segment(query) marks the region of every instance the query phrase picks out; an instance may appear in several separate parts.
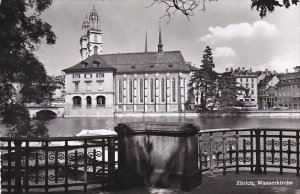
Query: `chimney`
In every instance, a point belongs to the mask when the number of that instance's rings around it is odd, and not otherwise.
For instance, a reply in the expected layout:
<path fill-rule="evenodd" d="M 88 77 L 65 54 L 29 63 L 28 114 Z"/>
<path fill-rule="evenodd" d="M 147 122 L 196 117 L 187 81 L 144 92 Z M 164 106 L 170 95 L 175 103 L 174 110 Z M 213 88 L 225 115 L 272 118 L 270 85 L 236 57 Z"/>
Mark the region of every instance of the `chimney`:
<path fill-rule="evenodd" d="M 286 75 L 288 73 L 288 69 L 286 69 Z"/>
<path fill-rule="evenodd" d="M 246 71 L 245 70 L 245 67 L 242 67 L 242 72 Z"/>
<path fill-rule="evenodd" d="M 273 71 L 274 75 L 276 75 L 276 70 Z"/>
<path fill-rule="evenodd" d="M 252 68 L 250 68 L 250 73 L 252 73 Z"/>
<path fill-rule="evenodd" d="M 268 75 L 268 69 L 265 69 L 265 73 L 267 77 Z"/>
<path fill-rule="evenodd" d="M 230 71 L 228 70 L 230 69 L 226 68 L 226 72 Z"/>

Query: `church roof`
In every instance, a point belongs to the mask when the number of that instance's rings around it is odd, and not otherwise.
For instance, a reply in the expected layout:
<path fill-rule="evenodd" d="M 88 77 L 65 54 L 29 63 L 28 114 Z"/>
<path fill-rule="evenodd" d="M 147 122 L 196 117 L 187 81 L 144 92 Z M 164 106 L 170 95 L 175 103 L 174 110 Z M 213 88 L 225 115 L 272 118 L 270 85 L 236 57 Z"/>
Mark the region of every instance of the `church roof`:
<path fill-rule="evenodd" d="M 161 53 L 153 52 L 129 53 L 108 54 L 104 55 L 94 55 L 89 57 L 83 61 L 69 68 L 62 70 L 66 72 L 80 71 L 84 72 L 90 70 L 90 71 L 108 69 L 115 69 L 117 73 L 134 73 L 168 72 L 180 71 L 189 72 L 190 70 L 189 66 L 186 63 L 180 51 L 166 51 Z M 93 66 L 93 62 L 98 61 L 99 64 L 96 68 L 94 64 Z M 86 63 L 86 66 L 82 65 L 82 63 Z"/>

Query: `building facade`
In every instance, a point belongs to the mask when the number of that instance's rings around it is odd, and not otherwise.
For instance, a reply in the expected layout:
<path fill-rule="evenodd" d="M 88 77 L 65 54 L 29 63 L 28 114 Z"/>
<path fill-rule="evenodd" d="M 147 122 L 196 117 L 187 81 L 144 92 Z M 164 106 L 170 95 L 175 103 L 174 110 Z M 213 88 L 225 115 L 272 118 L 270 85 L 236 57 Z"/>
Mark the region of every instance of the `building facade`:
<path fill-rule="evenodd" d="M 267 70 L 258 77 L 262 77 L 261 78 L 258 84 L 258 108 L 261 109 L 265 110 L 274 107 L 277 99 L 276 96 L 277 86 L 276 86 L 279 82 L 280 81 L 278 75 L 275 73 L 270 72 Z"/>
<path fill-rule="evenodd" d="M 287 109 L 300 109 L 300 66 L 294 67 L 295 71 L 296 72 L 283 74 L 279 76 L 279 82 L 276 86 L 276 101 L 275 106 L 280 107 Z"/>
<path fill-rule="evenodd" d="M 240 91 L 241 94 L 237 97 L 239 102 L 241 102 L 244 107 L 253 108 L 257 108 L 258 106 L 258 93 L 257 87 L 258 81 L 258 77 L 251 69 L 249 70 L 245 70 L 245 68 L 240 69 L 239 67 L 235 72 L 236 81 L 237 85 L 242 87 L 245 88 L 245 91 Z"/>
<path fill-rule="evenodd" d="M 161 30 L 159 27 L 159 39 L 157 52 L 148 52 L 146 39 L 144 52 L 134 53 L 102 54 L 102 33 L 97 22 L 93 24 L 90 30 L 92 17 L 98 18 L 97 12 L 93 10 L 89 19 L 85 20 L 83 27 L 87 34 L 80 38 L 81 49 L 80 51 L 83 61 L 69 68 L 64 69 L 66 90 L 65 97 L 65 117 L 113 117 L 117 114 L 138 113 L 173 113 L 184 112 L 185 108 L 184 104 L 187 99 L 187 85 L 189 81 L 190 68 L 186 63 L 180 51 L 164 51 L 162 41 Z M 96 34 L 97 40 L 101 40 L 98 45 L 91 41 Z"/>

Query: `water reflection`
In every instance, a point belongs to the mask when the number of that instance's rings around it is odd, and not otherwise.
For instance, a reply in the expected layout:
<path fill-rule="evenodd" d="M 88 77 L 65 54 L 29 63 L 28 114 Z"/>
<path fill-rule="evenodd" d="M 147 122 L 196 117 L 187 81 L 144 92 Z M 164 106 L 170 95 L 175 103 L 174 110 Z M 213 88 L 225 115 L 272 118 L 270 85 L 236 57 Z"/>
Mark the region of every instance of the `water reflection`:
<path fill-rule="evenodd" d="M 109 129 L 113 130 L 115 126 L 119 123 L 126 122 L 145 122 L 149 121 L 166 122 L 186 122 L 193 123 L 198 126 L 202 129 L 227 128 L 256 128 L 261 127 L 268 128 L 272 128 L 276 127 L 281 128 L 298 128 L 300 125 L 300 118 L 237 118 L 233 117 L 219 118 L 202 118 L 192 117 L 188 118 L 170 117 L 159 117 L 157 118 L 57 118 L 49 121 L 48 128 L 50 136 L 68 136 L 73 135 L 79 133 L 83 129 Z"/>

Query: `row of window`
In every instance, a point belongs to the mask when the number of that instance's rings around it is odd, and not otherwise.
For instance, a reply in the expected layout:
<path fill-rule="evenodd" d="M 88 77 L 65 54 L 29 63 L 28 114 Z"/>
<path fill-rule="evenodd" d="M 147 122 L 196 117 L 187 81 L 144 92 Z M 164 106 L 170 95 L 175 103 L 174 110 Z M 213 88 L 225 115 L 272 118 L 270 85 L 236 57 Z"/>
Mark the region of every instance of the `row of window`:
<path fill-rule="evenodd" d="M 97 83 L 97 89 L 99 90 L 103 90 L 103 86 L 104 80 L 98 80 Z M 85 84 L 85 90 L 87 91 L 91 91 L 91 83 L 93 82 L 89 81 L 86 81 Z M 77 93 L 79 90 L 79 82 L 74 82 L 74 89 Z"/>
<path fill-rule="evenodd" d="M 287 90 L 293 88 L 300 88 L 300 85 L 290 85 L 286 86 L 281 86 L 277 89 L 282 90 Z"/>
<path fill-rule="evenodd" d="M 81 106 L 82 104 L 82 98 L 79 96 L 74 96 L 72 100 L 73 100 L 73 106 Z M 105 104 L 105 97 L 103 96 L 97 96 L 96 99 L 97 106 L 104 106 Z M 89 96 L 87 96 L 85 100 L 86 100 L 86 106 L 92 106 L 92 98 Z"/>
<path fill-rule="evenodd" d="M 85 73 L 87 74 L 83 74 L 84 78 L 92 78 L 93 76 L 93 74 L 91 73 Z M 104 78 L 104 73 L 96 73 L 95 76 L 96 74 L 96 78 Z M 80 78 L 81 74 L 77 73 L 75 73 L 74 75 L 73 73 L 73 78 Z"/>
<path fill-rule="evenodd" d="M 250 78 L 244 78 L 240 78 L 240 82 L 242 83 L 244 79 L 245 79 L 246 83 L 247 81 L 248 83 Z M 251 83 L 252 82 L 254 82 L 254 78 L 251 78 Z"/>
<path fill-rule="evenodd" d="M 254 84 L 252 82 L 251 84 L 251 88 L 253 89 L 254 88 Z M 245 84 L 246 88 L 249 88 L 249 84 Z M 237 86 L 242 87 L 243 87 L 243 84 L 240 84 Z"/>
<path fill-rule="evenodd" d="M 247 99 L 240 99 L 241 102 L 246 101 L 246 102 L 255 101 L 255 99 L 251 99 L 245 98 Z"/>
<path fill-rule="evenodd" d="M 160 98 L 161 102 L 165 102 L 167 93 L 166 92 L 167 82 L 165 78 L 161 78 L 160 81 Z M 142 103 L 144 102 L 145 94 L 145 84 L 146 86 L 145 80 L 141 78 L 140 80 L 139 78 L 139 102 Z M 118 99 L 119 103 L 123 103 L 124 91 L 124 81 L 126 80 L 119 79 L 118 82 Z M 137 85 L 136 82 L 138 80 L 135 80 L 129 79 L 128 85 L 129 87 L 128 95 L 129 101 L 131 104 L 133 101 L 134 91 L 133 87 Z M 155 96 L 155 88 L 157 88 L 155 83 L 155 79 L 151 78 L 150 81 L 150 86 L 149 90 L 150 98 L 150 102 L 154 102 Z M 172 102 L 176 102 L 176 79 L 172 77 L 171 82 L 171 96 Z M 185 78 L 183 81 L 183 85 L 185 86 Z"/>

